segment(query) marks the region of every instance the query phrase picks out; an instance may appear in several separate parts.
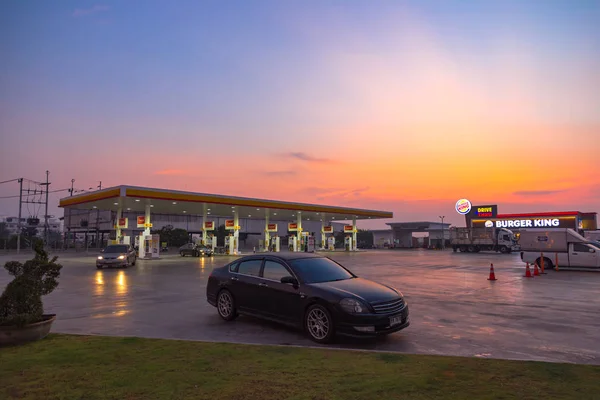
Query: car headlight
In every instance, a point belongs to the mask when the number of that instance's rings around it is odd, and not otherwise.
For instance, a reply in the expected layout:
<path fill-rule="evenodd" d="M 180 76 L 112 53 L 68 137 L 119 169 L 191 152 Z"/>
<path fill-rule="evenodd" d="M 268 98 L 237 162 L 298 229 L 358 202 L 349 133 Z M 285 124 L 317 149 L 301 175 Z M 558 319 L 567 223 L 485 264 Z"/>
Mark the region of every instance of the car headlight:
<path fill-rule="evenodd" d="M 340 305 L 344 311 L 351 314 L 355 314 L 368 313 L 369 311 L 365 304 L 357 300 L 349 298 L 345 298 L 340 301 Z"/>
<path fill-rule="evenodd" d="M 121 255 L 117 258 L 121 260 L 125 259 L 125 256 L 124 255 Z"/>
<path fill-rule="evenodd" d="M 97 258 L 98 260 L 102 260 L 103 258 L 103 256 L 98 256 Z"/>

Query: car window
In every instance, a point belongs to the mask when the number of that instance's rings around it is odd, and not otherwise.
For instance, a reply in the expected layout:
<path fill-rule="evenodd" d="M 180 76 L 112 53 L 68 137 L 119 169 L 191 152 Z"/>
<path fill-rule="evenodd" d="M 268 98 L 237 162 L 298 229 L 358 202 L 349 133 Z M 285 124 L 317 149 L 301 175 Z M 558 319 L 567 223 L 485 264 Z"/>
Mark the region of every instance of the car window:
<path fill-rule="evenodd" d="M 293 270 L 303 283 L 312 283 L 327 282 L 351 279 L 355 277 L 352 274 L 335 262 L 330 259 L 323 257 L 317 258 L 305 258 L 292 260 L 290 263 Z"/>
<path fill-rule="evenodd" d="M 251 260 L 240 262 L 238 268 L 238 273 L 241 274 L 249 275 L 254 276 L 259 276 L 262 262 L 261 258 L 257 260 Z"/>
<path fill-rule="evenodd" d="M 585 252 L 585 253 L 589 252 L 589 247 L 583 244 L 577 243 L 575 243 L 574 246 L 574 252 Z"/>
<path fill-rule="evenodd" d="M 129 250 L 128 249 L 126 245 L 113 245 L 106 247 L 105 252 L 108 253 L 125 253 Z"/>
<path fill-rule="evenodd" d="M 291 276 L 291 274 L 281 263 L 274 261 L 266 260 L 264 265 L 263 272 L 263 278 L 272 280 L 280 282 L 281 278 L 288 276 Z"/>
<path fill-rule="evenodd" d="M 232 272 L 237 272 L 237 270 L 239 263 L 235 262 L 236 263 L 232 263 L 229 267 L 229 271 Z"/>

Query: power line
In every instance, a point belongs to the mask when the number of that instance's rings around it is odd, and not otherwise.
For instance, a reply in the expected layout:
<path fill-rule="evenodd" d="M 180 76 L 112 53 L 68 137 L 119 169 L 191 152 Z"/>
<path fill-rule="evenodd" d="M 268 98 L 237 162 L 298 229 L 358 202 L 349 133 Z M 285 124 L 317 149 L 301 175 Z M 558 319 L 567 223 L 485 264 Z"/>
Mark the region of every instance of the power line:
<path fill-rule="evenodd" d="M 71 189 L 61 189 L 57 190 L 50 191 L 47 193 L 54 193 L 68 191 Z M 0 199 L 18 198 L 20 197 L 19 195 L 15 195 L 13 196 L 4 196 L 0 197 Z M 32 196 L 34 195 L 29 195 Z"/>
<path fill-rule="evenodd" d="M 15 178 L 17 179 L 13 179 L 0 182 L 0 184 L 8 183 L 17 181 L 21 178 Z"/>

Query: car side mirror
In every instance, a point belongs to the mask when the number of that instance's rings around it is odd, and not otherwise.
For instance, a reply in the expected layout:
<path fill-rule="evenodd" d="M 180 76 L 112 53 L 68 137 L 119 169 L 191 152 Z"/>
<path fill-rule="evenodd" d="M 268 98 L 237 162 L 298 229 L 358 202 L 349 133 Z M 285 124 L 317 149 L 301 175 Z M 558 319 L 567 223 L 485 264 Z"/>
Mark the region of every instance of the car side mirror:
<path fill-rule="evenodd" d="M 281 283 L 286 284 L 292 284 L 294 287 L 298 286 L 298 282 L 297 279 L 291 276 L 286 276 L 281 278 Z"/>
<path fill-rule="evenodd" d="M 591 253 L 594 253 L 596 251 L 593 249 L 589 249 L 590 254 Z"/>
<path fill-rule="evenodd" d="M 100 252 L 103 253 L 106 251 L 103 249 L 101 249 Z"/>

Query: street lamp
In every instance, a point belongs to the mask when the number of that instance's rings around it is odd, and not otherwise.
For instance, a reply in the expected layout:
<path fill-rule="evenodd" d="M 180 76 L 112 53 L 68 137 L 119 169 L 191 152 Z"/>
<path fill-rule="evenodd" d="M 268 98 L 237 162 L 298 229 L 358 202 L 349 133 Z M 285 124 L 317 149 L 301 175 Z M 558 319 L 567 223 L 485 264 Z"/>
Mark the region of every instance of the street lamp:
<path fill-rule="evenodd" d="M 439 217 L 441 220 L 442 226 L 441 224 L 442 232 L 442 250 L 446 249 L 445 248 L 445 244 L 444 227 L 444 220 L 445 216 L 439 216 Z"/>

